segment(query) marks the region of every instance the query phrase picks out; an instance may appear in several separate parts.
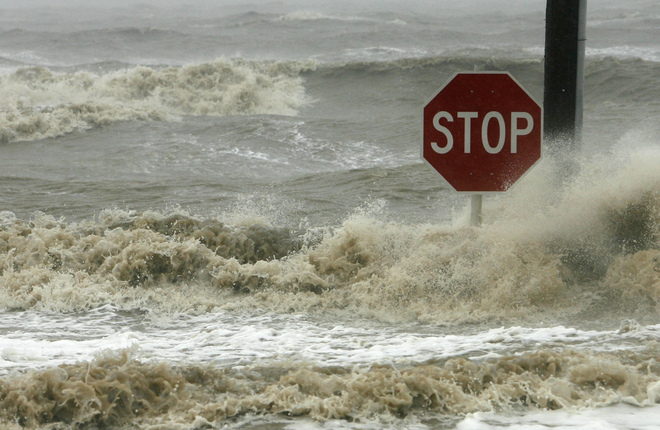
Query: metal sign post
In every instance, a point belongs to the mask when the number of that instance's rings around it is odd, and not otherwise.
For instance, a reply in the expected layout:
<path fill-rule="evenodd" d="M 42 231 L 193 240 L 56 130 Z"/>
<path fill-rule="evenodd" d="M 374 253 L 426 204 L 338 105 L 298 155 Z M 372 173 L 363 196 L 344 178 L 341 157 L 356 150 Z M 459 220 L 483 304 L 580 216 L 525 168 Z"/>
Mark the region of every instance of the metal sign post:
<path fill-rule="evenodd" d="M 586 34 L 586 20 L 587 0 L 548 0 L 546 10 L 545 53 L 544 88 L 544 134 L 546 138 L 566 141 L 573 147 L 579 144 L 581 137 L 581 131 L 583 120 L 583 99 L 584 65 Z"/>
<path fill-rule="evenodd" d="M 473 194 L 471 200 L 471 220 L 470 225 L 475 226 L 480 226 L 482 222 L 482 202 L 483 198 L 482 194 Z"/>

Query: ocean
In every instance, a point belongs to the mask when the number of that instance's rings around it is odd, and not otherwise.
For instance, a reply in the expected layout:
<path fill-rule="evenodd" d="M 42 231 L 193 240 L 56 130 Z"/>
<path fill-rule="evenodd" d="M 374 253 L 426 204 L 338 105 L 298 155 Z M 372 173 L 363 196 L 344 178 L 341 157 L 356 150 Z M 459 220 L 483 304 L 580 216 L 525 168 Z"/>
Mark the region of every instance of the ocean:
<path fill-rule="evenodd" d="M 421 158 L 423 106 L 455 72 L 507 71 L 541 104 L 543 95 L 545 1 L 402 1 L 155 1 L 4 0 L 0 5 L 0 428 L 12 429 L 247 429 L 251 430 L 502 429 L 657 429 L 660 422 L 660 4 L 654 0 L 594 0 L 588 4 L 583 139 L 579 144 L 545 140 L 542 160 L 507 192 L 484 195 L 482 227 L 470 226 L 470 195 L 456 192 Z"/>

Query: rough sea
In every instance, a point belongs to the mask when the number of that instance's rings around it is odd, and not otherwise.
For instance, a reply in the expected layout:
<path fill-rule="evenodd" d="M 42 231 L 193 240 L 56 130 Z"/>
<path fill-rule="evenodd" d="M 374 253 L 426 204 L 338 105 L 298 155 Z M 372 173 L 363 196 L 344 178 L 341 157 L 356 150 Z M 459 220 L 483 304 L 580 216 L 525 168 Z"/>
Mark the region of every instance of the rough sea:
<path fill-rule="evenodd" d="M 484 195 L 482 227 L 470 226 L 470 195 L 455 192 L 421 157 L 423 106 L 454 73 L 464 71 L 507 71 L 541 104 L 543 96 L 545 1 L 535 0 L 403 1 L 238 1 L 134 2 L 3 0 L 0 4 L 0 429 L 232 429 L 265 430 L 616 429 L 647 430 L 660 428 L 660 3 L 656 0 L 593 0 L 588 4 L 583 141 L 577 145 L 545 140 L 542 160 L 507 192 Z"/>

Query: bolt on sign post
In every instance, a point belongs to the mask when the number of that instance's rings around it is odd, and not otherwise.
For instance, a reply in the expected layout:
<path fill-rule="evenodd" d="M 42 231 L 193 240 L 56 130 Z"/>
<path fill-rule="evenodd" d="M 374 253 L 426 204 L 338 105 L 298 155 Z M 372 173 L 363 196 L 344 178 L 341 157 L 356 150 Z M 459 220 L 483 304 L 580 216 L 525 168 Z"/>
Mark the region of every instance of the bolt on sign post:
<path fill-rule="evenodd" d="M 456 73 L 423 108 L 423 139 L 422 156 L 457 192 L 472 193 L 472 225 L 480 225 L 481 215 L 482 192 L 505 192 L 540 159 L 543 124 L 542 108 L 510 74 L 505 72 Z"/>

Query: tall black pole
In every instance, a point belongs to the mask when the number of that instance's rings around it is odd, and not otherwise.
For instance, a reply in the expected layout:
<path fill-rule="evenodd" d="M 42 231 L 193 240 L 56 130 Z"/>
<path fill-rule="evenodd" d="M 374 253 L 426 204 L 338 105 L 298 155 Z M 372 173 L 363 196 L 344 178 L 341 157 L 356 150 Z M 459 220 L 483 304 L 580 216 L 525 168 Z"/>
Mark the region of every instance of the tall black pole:
<path fill-rule="evenodd" d="M 584 57 L 586 34 L 586 6 L 587 0 L 547 0 L 546 15 L 544 92 L 544 137 L 550 140 L 559 139 L 569 143 L 574 147 L 580 143 L 583 117 L 583 108 Z"/>

